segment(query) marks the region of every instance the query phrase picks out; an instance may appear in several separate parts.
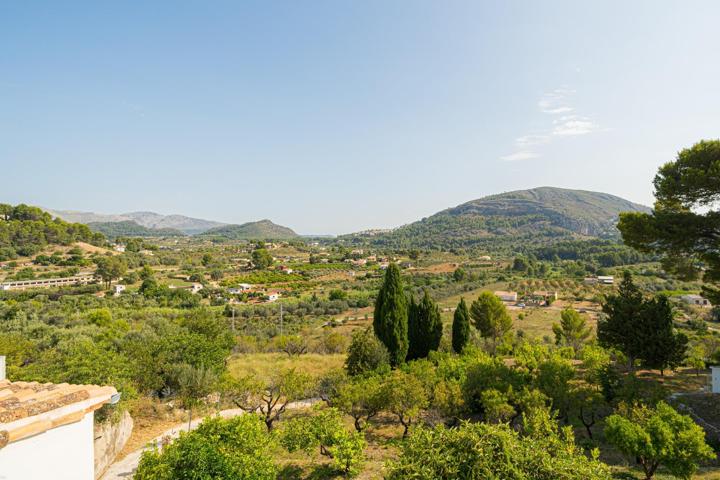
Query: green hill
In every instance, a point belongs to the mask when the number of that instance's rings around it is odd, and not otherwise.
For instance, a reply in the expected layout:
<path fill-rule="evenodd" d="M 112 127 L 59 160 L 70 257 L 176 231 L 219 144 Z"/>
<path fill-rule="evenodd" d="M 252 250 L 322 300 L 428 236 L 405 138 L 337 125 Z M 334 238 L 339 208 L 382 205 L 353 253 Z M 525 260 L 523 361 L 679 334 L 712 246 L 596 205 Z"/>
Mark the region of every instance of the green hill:
<path fill-rule="evenodd" d="M 48 245 L 68 245 L 75 242 L 81 241 L 98 245 L 105 243 L 105 237 L 100 233 L 94 233 L 85 225 L 77 223 L 69 223 L 53 216 L 39 208 L 22 204 L 15 206 L 0 203 L 0 261 L 16 258 L 18 256 L 32 256 L 36 254 Z"/>
<path fill-rule="evenodd" d="M 90 229 L 96 232 L 100 232 L 109 238 L 126 237 L 169 237 L 184 236 L 185 234 L 177 229 L 167 228 L 149 228 L 141 225 L 134 221 L 121 221 L 117 222 L 92 222 L 87 224 Z"/>
<path fill-rule="evenodd" d="M 575 238 L 618 238 L 619 234 L 616 228 L 618 213 L 625 211 L 651 211 L 646 207 L 606 193 L 545 187 L 509 192 L 477 199 L 437 213 L 431 216 L 380 235 L 368 236 L 357 234 L 348 237 L 353 241 L 366 241 L 373 244 L 396 247 L 455 248 L 479 247 L 489 249 L 523 246 L 527 247 L 538 246 Z"/>
<path fill-rule="evenodd" d="M 297 238 L 300 236 L 290 228 L 278 225 L 266 219 L 258 221 L 245 223 L 240 225 L 229 225 L 213 228 L 197 236 L 208 237 L 230 240 L 247 240 L 254 239 L 271 240 L 290 239 Z"/>

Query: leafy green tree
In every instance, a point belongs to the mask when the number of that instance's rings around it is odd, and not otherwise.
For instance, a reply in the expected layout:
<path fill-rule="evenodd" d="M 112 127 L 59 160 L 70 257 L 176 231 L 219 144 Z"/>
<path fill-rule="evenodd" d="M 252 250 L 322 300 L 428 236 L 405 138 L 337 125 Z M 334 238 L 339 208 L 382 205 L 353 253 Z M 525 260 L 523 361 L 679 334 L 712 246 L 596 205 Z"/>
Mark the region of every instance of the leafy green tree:
<path fill-rule="evenodd" d="M 521 257 L 516 257 L 513 261 L 512 269 L 516 271 L 527 271 L 529 267 L 529 265 L 526 259 Z"/>
<path fill-rule="evenodd" d="M 253 265 L 256 269 L 261 270 L 265 269 L 269 267 L 273 264 L 273 258 L 267 249 L 263 248 L 257 248 L 252 253 L 252 261 Z"/>
<path fill-rule="evenodd" d="M 0 204 L 0 215 L 4 221 L 9 221 L 13 211 L 13 209 L 12 205 L 8 204 Z"/>
<path fill-rule="evenodd" d="M 470 336 L 470 318 L 467 306 L 463 298 L 462 297 L 454 313 L 452 328 L 452 348 L 458 354 L 462 352 L 469 342 Z"/>
<path fill-rule="evenodd" d="M 354 475 L 358 473 L 359 467 L 364 459 L 365 440 L 359 432 L 350 432 L 344 427 L 340 413 L 337 409 L 331 408 L 316 410 L 311 416 L 298 417 L 291 420 L 286 424 L 280 436 L 280 443 L 290 452 L 301 450 L 309 453 L 318 447 L 321 454 L 333 459 L 333 466 L 346 475 Z"/>
<path fill-rule="evenodd" d="M 626 271 L 619 286 L 618 294 L 607 296 L 605 302 L 602 306 L 603 315 L 599 318 L 597 327 L 599 344 L 606 348 L 614 348 L 623 353 L 628 360 L 628 368 L 633 372 L 636 360 L 642 355 L 646 340 L 642 337 L 643 332 L 642 322 L 643 298 L 640 291 L 633 281 L 631 274 Z"/>
<path fill-rule="evenodd" d="M 618 413 L 612 415 L 606 419 L 605 435 L 608 441 L 614 445 L 622 452 L 640 463 L 644 471 L 646 480 L 652 479 L 661 464 L 673 475 L 686 479 L 691 478 L 701 462 L 714 459 L 715 455 L 711 447 L 705 444 L 705 431 L 688 416 L 680 414 L 664 402 L 659 402 L 655 409 L 640 405 L 632 407 L 622 406 Z"/>
<path fill-rule="evenodd" d="M 483 291 L 479 296 L 471 305 L 470 312 L 470 316 L 473 320 L 482 337 L 490 340 L 491 349 L 491 353 L 495 353 L 498 345 L 505 335 L 509 332 L 512 327 L 512 319 L 508 313 L 506 308 L 501 299 L 489 291 Z"/>
<path fill-rule="evenodd" d="M 192 424 L 192 410 L 202 403 L 203 399 L 208 396 L 217 385 L 218 378 L 213 371 L 202 366 L 196 367 L 187 364 L 183 364 L 176 367 L 175 376 L 178 392 L 178 396 L 181 400 L 184 406 L 188 411 L 188 429 L 190 429 Z"/>
<path fill-rule="evenodd" d="M 383 385 L 382 394 L 387 410 L 398 418 L 399 423 L 404 427 L 403 434 L 403 438 L 407 437 L 411 425 L 416 421 L 420 414 L 429 404 L 428 392 L 422 382 L 415 376 L 396 369 L 386 380 Z"/>
<path fill-rule="evenodd" d="M 553 408 L 557 410 L 562 418 L 567 421 L 569 417 L 571 400 L 571 382 L 576 374 L 571 361 L 556 354 L 554 354 L 540 363 L 536 373 L 535 383 L 538 389 L 544 394 L 551 399 Z"/>
<path fill-rule="evenodd" d="M 360 432 L 364 430 L 370 420 L 376 416 L 385 406 L 386 402 L 383 393 L 381 377 L 375 375 L 364 377 L 357 377 L 341 386 L 333 399 L 332 404 L 344 413 L 353 418 L 356 431 Z"/>
<path fill-rule="evenodd" d="M 699 371 L 706 368 L 706 364 L 705 360 L 707 356 L 705 348 L 701 343 L 692 347 L 689 352 L 688 356 L 686 360 L 687 365 L 694 369 L 695 369 L 696 376 L 699 376 Z"/>
<path fill-rule="evenodd" d="M 592 330 L 587 325 L 586 319 L 573 309 L 569 307 L 561 311 L 561 320 L 560 324 L 553 324 L 553 331 L 556 337 L 556 343 L 559 345 L 566 345 L 572 347 L 576 352 L 579 351 L 585 341 L 590 337 Z"/>
<path fill-rule="evenodd" d="M 720 140 L 699 142 L 679 153 L 675 161 L 667 163 L 660 168 L 654 179 L 656 202 L 652 213 L 622 213 L 618 225 L 625 243 L 644 252 L 660 253 L 666 256 L 666 267 L 674 264 L 678 267 L 675 272 L 681 274 L 696 271 L 701 261 L 705 265 L 704 280 L 715 285 L 707 285 L 705 294 L 715 303 L 720 303 L 720 291 L 716 286 L 720 280 L 720 242 L 716 233 L 720 230 L 720 213 L 717 208 L 720 197 Z"/>
<path fill-rule="evenodd" d="M 384 345 L 380 342 L 371 329 L 368 328 L 364 330 L 358 330 L 354 332 L 351 341 L 345 363 L 345 367 L 349 375 L 354 376 L 363 374 L 369 372 L 382 370 L 389 365 L 389 355 L 387 350 Z"/>
<path fill-rule="evenodd" d="M 426 289 L 423 298 L 419 304 L 415 304 L 414 300 L 411 301 L 409 310 L 408 323 L 408 334 L 409 346 L 407 356 L 407 360 L 412 360 L 422 358 L 426 358 L 430 352 L 438 349 L 442 336 L 443 327 L 439 308 L 430 296 Z"/>
<path fill-rule="evenodd" d="M 399 267 L 394 263 L 389 265 L 386 271 L 383 284 L 380 289 L 376 299 L 373 323 L 374 333 L 386 347 L 390 357 L 390 364 L 394 367 L 404 363 L 408 350 L 408 304 L 404 291 Z"/>
<path fill-rule="evenodd" d="M 516 413 L 515 408 L 510 404 L 510 400 L 506 394 L 494 388 L 490 388 L 485 390 L 481 393 L 480 400 L 484 414 L 484 421 L 491 423 L 504 423 L 511 419 Z"/>
<path fill-rule="evenodd" d="M 137 480 L 195 480 L 202 479 L 225 480 L 275 480 L 278 473 L 271 454 L 274 440 L 267 433 L 262 421 L 258 416 L 250 414 L 227 419 L 216 417 L 208 418 L 194 431 L 181 433 L 179 438 L 160 450 L 151 449 L 144 452 L 133 478 Z"/>
<path fill-rule="evenodd" d="M 271 377 L 264 381 L 252 376 L 245 377 L 237 381 L 227 380 L 223 392 L 239 407 L 245 410 L 253 412 L 257 411 L 261 413 L 268 430 L 272 430 L 275 422 L 279 420 L 281 416 L 286 410 L 289 403 L 307 398 L 311 392 L 313 385 L 312 379 L 309 375 L 297 372 L 294 368 L 272 372 Z"/>
<path fill-rule="evenodd" d="M 662 295 L 654 299 L 645 301 L 642 314 L 643 330 L 642 338 L 645 342 L 641 355 L 642 362 L 646 367 L 659 369 L 662 375 L 667 367 L 673 369 L 683 363 L 687 348 L 688 339 L 683 333 L 676 333 L 673 324 L 673 313 L 671 304 L 666 296 Z"/>
<path fill-rule="evenodd" d="M 96 273 L 107 285 L 108 289 L 110 286 L 112 281 L 122 277 L 128 269 L 127 264 L 120 256 L 104 256 L 96 259 L 95 262 L 97 266 Z"/>
<path fill-rule="evenodd" d="M 341 289 L 334 289 L 329 292 L 329 300 L 346 300 L 347 298 L 347 292 Z"/>

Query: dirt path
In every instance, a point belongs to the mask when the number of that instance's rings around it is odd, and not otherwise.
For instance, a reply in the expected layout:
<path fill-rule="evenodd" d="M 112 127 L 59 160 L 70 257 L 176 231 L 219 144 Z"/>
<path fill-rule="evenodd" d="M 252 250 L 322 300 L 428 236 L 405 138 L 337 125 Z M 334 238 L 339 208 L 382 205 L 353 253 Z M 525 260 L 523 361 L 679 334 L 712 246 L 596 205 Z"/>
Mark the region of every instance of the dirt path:
<path fill-rule="evenodd" d="M 143 452 L 151 448 L 163 438 L 168 438 L 175 439 L 179 437 L 180 432 L 188 431 L 188 423 L 184 422 L 173 427 L 151 441 L 144 447 L 130 453 L 120 460 L 111 465 L 101 478 L 101 480 L 128 480 L 132 479 L 136 470 Z M 288 404 L 287 409 L 307 408 L 321 400 L 317 399 L 309 399 Z M 221 411 L 217 414 L 223 418 L 231 418 L 246 413 L 241 409 L 231 409 Z M 195 429 L 205 418 L 197 418 L 192 421 L 191 425 L 191 429 Z"/>

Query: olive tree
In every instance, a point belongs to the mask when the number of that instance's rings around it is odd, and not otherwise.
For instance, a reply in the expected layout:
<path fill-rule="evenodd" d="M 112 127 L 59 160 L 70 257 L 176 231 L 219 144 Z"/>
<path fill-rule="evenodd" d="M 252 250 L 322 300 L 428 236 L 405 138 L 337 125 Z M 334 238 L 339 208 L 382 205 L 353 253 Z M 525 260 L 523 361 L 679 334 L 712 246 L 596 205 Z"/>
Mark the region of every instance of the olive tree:
<path fill-rule="evenodd" d="M 680 414 L 665 402 L 659 402 L 655 408 L 639 405 L 631 407 L 624 405 L 614 414 L 606 419 L 605 435 L 608 441 L 617 447 L 621 452 L 637 460 L 643 468 L 647 480 L 652 479 L 661 464 L 673 475 L 683 478 L 690 478 L 702 462 L 714 459 L 715 455 L 712 449 L 705 443 L 705 432 L 688 416 Z"/>
<path fill-rule="evenodd" d="M 304 399 L 310 394 L 313 382 L 309 375 L 298 372 L 294 369 L 284 369 L 272 373 L 268 379 L 263 380 L 253 376 L 249 376 L 236 380 L 232 379 L 226 381 L 224 392 L 238 407 L 251 412 L 259 412 L 262 416 L 268 430 L 272 430 L 275 423 L 286 410 L 287 406 L 292 402 Z"/>
<path fill-rule="evenodd" d="M 359 466 L 364 458 L 364 450 L 366 443 L 362 435 L 358 432 L 349 432 L 343 424 L 340 412 L 332 407 L 316 410 L 311 416 L 298 417 L 288 421 L 280 434 L 280 443 L 290 452 L 301 450 L 308 452 L 318 448 L 321 454 L 332 459 L 334 467 L 347 475 L 356 474 Z"/>

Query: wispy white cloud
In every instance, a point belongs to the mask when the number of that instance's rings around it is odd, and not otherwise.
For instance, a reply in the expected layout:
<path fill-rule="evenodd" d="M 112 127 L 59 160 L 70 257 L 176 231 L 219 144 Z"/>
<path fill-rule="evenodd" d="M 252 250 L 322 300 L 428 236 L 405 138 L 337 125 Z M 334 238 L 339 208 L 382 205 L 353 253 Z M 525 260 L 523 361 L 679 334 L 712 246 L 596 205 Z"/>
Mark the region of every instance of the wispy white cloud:
<path fill-rule="evenodd" d="M 599 126 L 588 118 L 572 115 L 574 116 L 566 116 L 554 122 L 554 127 L 552 133 L 555 136 L 575 136 L 588 134 L 598 130 Z"/>
<path fill-rule="evenodd" d="M 564 87 L 563 87 L 544 94 L 538 102 L 538 106 L 541 112 L 554 115 L 557 114 L 568 113 L 574 111 L 574 107 L 570 105 L 569 100 L 575 92 L 574 90 Z"/>
<path fill-rule="evenodd" d="M 539 157 L 540 156 L 538 153 L 531 151 L 520 151 L 501 157 L 502 160 L 507 161 L 517 161 L 526 160 Z"/>
<path fill-rule="evenodd" d="M 549 144 L 564 137 L 588 135 L 601 129 L 590 117 L 576 114 L 572 99 L 576 92 L 571 88 L 563 86 L 542 95 L 537 105 L 541 113 L 555 117 L 547 128 L 537 133 L 524 135 L 515 139 L 515 152 L 499 158 L 505 161 L 513 161 L 526 160 L 540 157 L 537 147 Z"/>
<path fill-rule="evenodd" d="M 532 134 L 518 137 L 515 141 L 516 146 L 520 149 L 539 145 L 545 144 L 549 142 L 551 138 L 549 135 L 543 134 Z"/>

